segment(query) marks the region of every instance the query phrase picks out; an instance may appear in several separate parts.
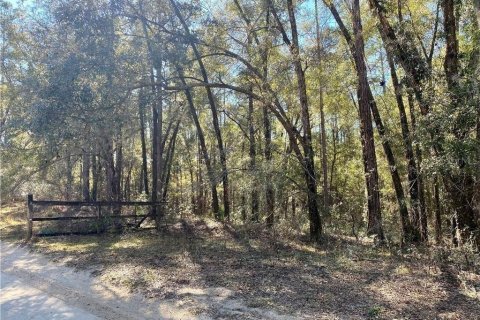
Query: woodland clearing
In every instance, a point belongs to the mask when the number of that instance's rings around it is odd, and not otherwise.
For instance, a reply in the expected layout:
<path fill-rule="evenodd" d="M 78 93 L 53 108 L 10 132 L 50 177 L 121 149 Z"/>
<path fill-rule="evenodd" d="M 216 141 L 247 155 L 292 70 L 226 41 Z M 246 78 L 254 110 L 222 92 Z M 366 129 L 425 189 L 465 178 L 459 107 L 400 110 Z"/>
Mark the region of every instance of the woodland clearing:
<path fill-rule="evenodd" d="M 277 318 L 283 315 L 287 318 L 324 319 L 477 319 L 480 312 L 480 277 L 475 255 L 458 251 L 447 252 L 434 248 L 414 248 L 404 252 L 397 248 L 376 248 L 366 240 L 344 237 L 330 238 L 326 246 L 313 245 L 301 237 L 285 237 L 281 230 L 267 232 L 262 226 L 238 227 L 208 219 L 187 218 L 167 223 L 161 230 L 126 230 L 122 234 L 80 235 L 35 238 L 24 248 L 44 256 L 53 263 L 88 274 L 96 282 L 122 290 L 127 295 L 137 294 L 146 298 L 146 305 L 160 303 L 181 306 L 182 310 L 198 317 L 252 319 Z M 1 223 L 2 241 L 21 243 L 25 210 L 21 204 L 2 208 Z"/>

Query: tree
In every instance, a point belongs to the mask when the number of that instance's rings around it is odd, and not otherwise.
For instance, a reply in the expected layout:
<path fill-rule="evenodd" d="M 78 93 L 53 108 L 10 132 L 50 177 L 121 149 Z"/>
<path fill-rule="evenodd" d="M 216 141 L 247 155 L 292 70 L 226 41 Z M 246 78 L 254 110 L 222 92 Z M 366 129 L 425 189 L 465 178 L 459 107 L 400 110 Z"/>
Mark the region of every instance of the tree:
<path fill-rule="evenodd" d="M 207 85 L 206 90 L 210 108 L 212 115 L 212 121 L 215 132 L 222 170 L 223 194 L 223 198 L 224 210 L 223 214 L 227 221 L 230 217 L 230 209 L 229 190 L 228 173 L 226 161 L 226 155 L 218 119 L 218 113 L 214 95 L 211 89 Z M 200 53 L 194 41 L 190 41 L 190 45 L 192 48 L 196 59 L 198 63 L 203 82 L 208 84 L 209 82 L 207 71 L 205 67 Z M 174 0 L 169 0 L 177 17 L 180 21 L 184 29 L 187 38 L 192 38 L 189 28 L 178 7 Z M 218 219 L 223 219 L 223 216 L 217 216 Z"/>
<path fill-rule="evenodd" d="M 13 198 L 31 191 L 36 197 L 95 200 L 167 200 L 166 211 L 150 212 L 159 227 L 164 213 L 181 218 L 191 213 L 230 219 L 230 224 L 256 222 L 265 224 L 269 233 L 288 226 L 307 233 L 313 241 L 322 241 L 324 233 L 360 236 L 367 234 L 405 244 L 430 241 L 429 228 L 435 231 L 435 240 L 441 244 L 447 218 L 454 227 L 452 241 L 459 245 L 478 242 L 478 217 L 480 145 L 479 72 L 480 61 L 478 1 L 433 0 L 419 3 L 369 1 L 362 8 L 360 0 L 311 2 L 260 0 L 237 0 L 215 3 L 216 11 L 196 2 L 139 0 L 120 1 L 58 0 L 29 5 L 20 3 L 14 7 L 2 3 L 0 146 L 4 160 L 2 170 L 2 197 Z M 330 13 L 337 24 L 328 23 Z"/>

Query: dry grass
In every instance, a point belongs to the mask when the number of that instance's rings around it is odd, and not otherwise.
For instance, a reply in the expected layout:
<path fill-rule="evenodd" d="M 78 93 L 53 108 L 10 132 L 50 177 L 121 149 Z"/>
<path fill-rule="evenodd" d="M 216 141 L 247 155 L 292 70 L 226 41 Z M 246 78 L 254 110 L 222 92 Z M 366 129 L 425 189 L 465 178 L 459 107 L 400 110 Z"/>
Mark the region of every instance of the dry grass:
<path fill-rule="evenodd" d="M 15 203 L 7 205 L 2 205 L 0 208 L 0 239 L 4 239 L 15 240 L 17 241 L 22 239 L 25 235 L 26 219 L 26 207 L 25 203 Z"/>
<path fill-rule="evenodd" d="M 77 268 L 90 270 L 94 276 L 144 294 L 152 299 L 189 299 L 182 293 L 203 288 L 227 288 L 246 301 L 250 306 L 276 310 L 280 312 L 310 319 L 478 319 L 480 314 L 480 279 L 476 265 L 465 267 L 457 266 L 443 254 L 441 259 L 432 253 L 433 249 L 416 249 L 404 254 L 391 249 L 375 248 L 370 242 L 338 237 L 330 238 L 327 246 L 318 247 L 298 238 L 288 239 L 280 232 L 271 233 L 260 226 L 246 227 L 235 227 L 206 219 L 187 219 L 168 225 L 159 232 L 151 230 L 129 231 L 122 234 L 105 234 L 98 236 L 78 236 L 38 238 L 31 243 L 32 248 Z M 2 209 L 2 231 L 5 217 Z"/>

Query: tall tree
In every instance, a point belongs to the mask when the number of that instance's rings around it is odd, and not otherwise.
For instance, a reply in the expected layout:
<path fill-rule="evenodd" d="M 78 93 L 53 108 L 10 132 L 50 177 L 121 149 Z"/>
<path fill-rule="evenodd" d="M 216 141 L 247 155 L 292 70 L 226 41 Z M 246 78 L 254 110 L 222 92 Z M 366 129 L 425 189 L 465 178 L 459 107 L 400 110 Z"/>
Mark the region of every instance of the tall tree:
<path fill-rule="evenodd" d="M 468 241 L 472 241 L 478 249 L 480 246 L 480 236 L 478 233 L 478 225 L 477 218 L 479 214 L 478 210 L 475 206 L 473 201 L 476 191 L 476 184 L 473 175 L 467 170 L 468 166 L 468 161 L 466 156 L 461 152 L 457 155 L 458 173 L 450 175 L 450 179 L 446 182 L 446 186 L 451 195 L 456 217 L 458 241 L 460 243 Z M 444 68 L 448 87 L 450 95 L 450 102 L 452 111 L 461 110 L 461 105 L 464 98 L 461 94 L 460 89 L 460 72 L 459 51 L 457 35 L 457 22 L 455 12 L 455 1 L 451 0 L 443 0 L 442 4 L 444 20 L 444 30 L 446 42 L 446 52 L 444 62 Z M 463 128 L 454 128 L 454 133 L 457 139 L 464 139 L 469 132 Z"/>
<path fill-rule="evenodd" d="M 195 107 L 193 97 L 190 89 L 186 88 L 184 92 L 187 99 L 188 109 L 195 126 L 197 133 L 200 148 L 207 171 L 207 174 L 209 179 L 212 198 L 212 210 L 215 216 L 219 216 L 219 204 L 217 190 L 217 185 L 214 172 L 208 152 L 207 146 L 205 140 L 205 136 L 202 128 L 199 121 Z M 181 83 L 186 86 L 185 76 L 182 68 L 178 64 L 176 68 L 180 78 Z"/>
<path fill-rule="evenodd" d="M 212 121 L 217 142 L 217 146 L 219 151 L 222 170 L 223 195 L 224 213 L 224 217 L 230 219 L 229 185 L 226 155 L 218 118 L 218 112 L 214 95 L 210 87 L 206 86 L 206 90 L 210 108 L 212 115 Z M 202 56 L 196 44 L 193 40 L 193 36 L 183 16 L 174 0 L 169 0 L 174 10 L 175 14 L 180 21 L 188 40 L 191 39 L 190 43 L 196 59 L 198 63 L 203 82 L 208 85 L 209 81 L 208 74 L 203 61 Z M 216 218 L 223 218 L 218 216 Z"/>
<path fill-rule="evenodd" d="M 140 139 L 141 143 L 142 165 L 142 189 L 148 196 L 149 192 L 148 167 L 147 150 L 146 145 L 145 128 L 146 130 L 145 121 L 145 110 L 147 102 L 146 99 L 143 88 L 139 92 L 138 102 L 140 126 Z"/>
<path fill-rule="evenodd" d="M 387 50 L 387 58 L 390 69 L 390 73 L 391 77 L 400 118 L 401 128 L 405 151 L 405 156 L 407 160 L 408 172 L 408 179 L 409 183 L 408 188 L 411 201 L 412 215 L 412 219 L 411 223 L 412 227 L 411 232 L 412 241 L 419 240 L 420 238 L 420 215 L 421 217 L 420 203 L 419 178 L 417 170 L 417 166 L 413 150 L 412 140 L 407 117 L 405 106 L 403 99 L 401 85 L 398 78 L 395 65 L 390 53 Z"/>
<path fill-rule="evenodd" d="M 319 72 L 319 104 L 320 116 L 321 144 L 323 184 L 323 198 L 324 212 L 328 208 L 329 194 L 328 178 L 327 151 L 327 141 L 326 132 L 324 98 L 323 69 L 322 58 L 323 60 L 322 53 L 321 39 L 319 17 L 318 4 L 318 0 L 315 0 L 315 16 L 316 36 L 316 40 L 317 60 Z"/>
<path fill-rule="evenodd" d="M 284 27 L 272 2 L 270 2 L 272 13 L 275 18 L 277 25 L 280 30 L 284 42 L 289 48 L 292 57 L 297 83 L 298 96 L 301 110 L 301 120 L 303 131 L 302 135 L 304 156 L 303 160 L 305 180 L 307 185 L 307 201 L 310 224 L 310 235 L 313 240 L 319 241 L 322 235 L 322 224 L 317 201 L 317 182 L 314 164 L 314 153 L 312 141 L 312 136 L 310 119 L 310 115 L 306 85 L 305 72 L 302 65 L 300 54 L 299 40 L 295 12 L 295 7 L 292 0 L 287 0 L 287 8 L 291 32 L 291 41 Z"/>
<path fill-rule="evenodd" d="M 358 82 L 357 95 L 361 125 L 361 139 L 363 148 L 363 152 L 365 175 L 368 199 L 368 221 L 367 234 L 376 235 L 382 242 L 384 238 L 381 213 L 380 198 L 379 181 L 375 147 L 370 106 L 373 101 L 369 89 L 364 53 L 364 43 L 359 0 L 353 0 L 352 13 L 354 41 L 355 49 L 353 53 L 358 77 Z"/>
<path fill-rule="evenodd" d="M 250 169 L 252 173 L 252 184 L 253 184 L 251 192 L 251 216 L 254 221 L 259 221 L 259 196 L 257 188 L 256 169 L 256 153 L 255 134 L 255 130 L 253 118 L 254 114 L 253 97 L 249 96 L 248 99 L 248 112 L 249 134 L 249 149 L 250 165 Z M 254 90 L 252 86 L 250 86 L 250 91 Z"/>

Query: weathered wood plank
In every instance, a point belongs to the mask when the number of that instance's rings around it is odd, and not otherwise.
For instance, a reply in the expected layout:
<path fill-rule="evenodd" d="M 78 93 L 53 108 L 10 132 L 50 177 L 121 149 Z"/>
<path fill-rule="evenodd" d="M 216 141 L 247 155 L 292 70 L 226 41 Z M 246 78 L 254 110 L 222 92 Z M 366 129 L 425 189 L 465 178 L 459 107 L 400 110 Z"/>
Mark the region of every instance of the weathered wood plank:
<path fill-rule="evenodd" d="M 32 200 L 32 204 L 36 205 L 53 206 L 57 205 L 66 206 L 161 206 L 166 202 L 152 202 L 130 201 L 64 201 L 42 200 Z"/>
<path fill-rule="evenodd" d="M 89 220 L 98 219 L 98 216 L 72 216 L 68 217 L 62 216 L 60 217 L 37 217 L 30 219 L 33 221 L 51 221 L 70 220 Z M 148 215 L 128 215 L 114 216 L 108 215 L 110 216 L 104 216 L 102 217 L 109 218 L 117 218 L 121 219 L 128 218 L 142 217 L 146 217 Z"/>
<path fill-rule="evenodd" d="M 27 205 L 28 209 L 27 214 L 27 240 L 30 240 L 32 236 L 33 224 L 33 204 L 32 206 L 33 199 L 33 195 L 31 194 L 30 193 L 27 197 Z"/>

